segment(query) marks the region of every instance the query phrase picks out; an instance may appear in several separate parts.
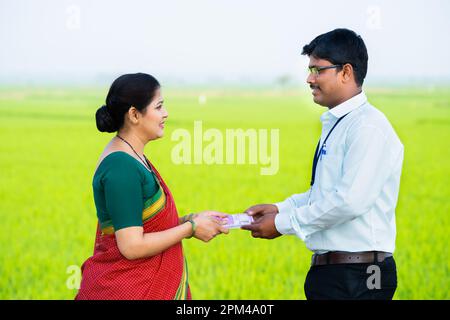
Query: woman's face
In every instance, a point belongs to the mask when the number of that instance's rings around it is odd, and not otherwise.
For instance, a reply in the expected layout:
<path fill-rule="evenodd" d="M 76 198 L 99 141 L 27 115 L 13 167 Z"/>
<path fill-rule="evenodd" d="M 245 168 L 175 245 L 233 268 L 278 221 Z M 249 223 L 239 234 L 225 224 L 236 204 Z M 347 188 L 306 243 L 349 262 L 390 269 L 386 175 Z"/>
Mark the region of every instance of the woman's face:
<path fill-rule="evenodd" d="M 153 99 L 147 107 L 146 112 L 141 114 L 140 128 L 149 140 L 154 140 L 162 137 L 164 133 L 164 128 L 165 122 L 168 117 L 168 113 L 163 104 L 163 99 L 161 94 L 161 90 L 162 89 L 158 88 L 155 93 Z"/>

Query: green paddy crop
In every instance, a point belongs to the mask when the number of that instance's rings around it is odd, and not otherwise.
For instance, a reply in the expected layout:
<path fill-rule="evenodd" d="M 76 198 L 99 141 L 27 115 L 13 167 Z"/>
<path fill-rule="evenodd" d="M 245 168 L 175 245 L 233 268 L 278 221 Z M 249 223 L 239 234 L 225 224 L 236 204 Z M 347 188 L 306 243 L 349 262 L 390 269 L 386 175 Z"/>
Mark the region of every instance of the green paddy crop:
<path fill-rule="evenodd" d="M 91 182 L 98 157 L 113 134 L 102 134 L 96 130 L 94 116 L 96 110 L 103 102 L 108 88 L 2 88 L 0 95 L 0 299 L 71 299 L 77 294 L 69 280 L 73 275 L 71 266 L 80 266 L 92 253 L 96 221 Z M 279 201 L 294 193 L 308 189 L 313 151 L 320 133 L 319 116 L 325 109 L 312 103 L 309 93 L 298 90 L 278 90 L 192 89 L 178 90 L 167 88 L 162 90 L 169 115 L 164 138 L 149 144 L 146 149 L 146 155 L 158 169 L 171 189 L 180 215 L 210 209 L 233 213 L 241 212 L 253 204 Z M 395 255 L 398 272 L 398 287 L 394 299 L 450 299 L 449 253 L 450 187 L 449 181 L 450 167 L 450 92 L 447 88 L 429 90 L 396 88 L 384 89 L 367 89 L 368 100 L 385 113 L 393 125 L 405 147 L 405 157 L 397 213 L 397 238 Z M 271 241 L 254 239 L 243 230 L 232 230 L 229 235 L 221 236 L 206 244 L 193 239 L 183 241 L 189 267 L 189 278 L 193 299 L 304 299 L 303 284 L 309 267 L 311 254 L 302 241 L 294 236 L 286 236 Z M 260 175 L 260 164 L 175 164 L 170 157 L 176 142 L 170 139 L 173 131 L 182 128 L 193 131 L 195 121 L 201 121 L 204 129 L 213 128 L 223 132 L 228 129 L 279 129 L 279 169 L 275 175 Z"/>

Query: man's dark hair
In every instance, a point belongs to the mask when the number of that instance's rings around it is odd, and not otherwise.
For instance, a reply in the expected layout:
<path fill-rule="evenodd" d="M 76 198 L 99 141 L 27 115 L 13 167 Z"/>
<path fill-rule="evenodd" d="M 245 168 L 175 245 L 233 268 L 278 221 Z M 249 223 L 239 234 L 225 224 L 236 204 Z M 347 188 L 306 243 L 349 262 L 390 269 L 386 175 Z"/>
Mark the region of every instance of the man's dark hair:
<path fill-rule="evenodd" d="M 358 86 L 362 86 L 365 77 L 367 73 L 368 55 L 366 47 L 362 38 L 353 31 L 346 29 L 335 29 L 335 30 L 322 34 L 318 36 L 308 44 L 303 47 L 302 55 L 312 56 L 319 59 L 324 59 L 329 61 L 333 64 L 343 65 L 348 63 L 352 65 L 354 71 L 355 81 Z"/>

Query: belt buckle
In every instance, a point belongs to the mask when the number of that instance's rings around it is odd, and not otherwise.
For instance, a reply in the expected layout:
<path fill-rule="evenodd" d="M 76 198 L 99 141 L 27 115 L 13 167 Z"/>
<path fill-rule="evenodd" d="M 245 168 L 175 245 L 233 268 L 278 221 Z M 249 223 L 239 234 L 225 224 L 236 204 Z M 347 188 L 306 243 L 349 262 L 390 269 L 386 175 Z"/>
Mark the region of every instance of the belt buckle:
<path fill-rule="evenodd" d="M 315 266 L 316 264 L 316 259 L 317 255 L 314 253 L 311 258 L 311 266 Z"/>

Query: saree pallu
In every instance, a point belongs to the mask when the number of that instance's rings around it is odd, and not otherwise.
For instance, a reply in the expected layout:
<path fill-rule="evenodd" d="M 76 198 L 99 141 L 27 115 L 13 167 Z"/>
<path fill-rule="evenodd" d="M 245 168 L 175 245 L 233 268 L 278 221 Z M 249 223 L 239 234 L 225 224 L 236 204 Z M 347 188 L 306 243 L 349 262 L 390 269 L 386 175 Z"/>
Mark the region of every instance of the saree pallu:
<path fill-rule="evenodd" d="M 182 244 L 180 242 L 155 256 L 133 260 L 126 259 L 119 251 L 114 234 L 103 234 L 98 224 L 93 256 L 86 260 L 82 267 L 82 279 L 76 300 L 156 300 L 191 299 L 188 282 L 188 273 L 186 261 L 183 254 Z M 149 163 L 159 182 L 164 192 L 166 200 L 163 209 L 143 224 L 144 233 L 163 231 L 178 225 L 178 213 L 171 192 L 155 168 Z"/>

